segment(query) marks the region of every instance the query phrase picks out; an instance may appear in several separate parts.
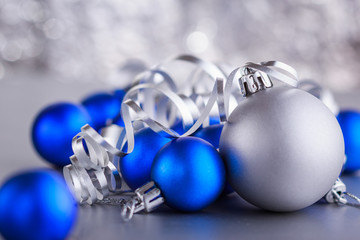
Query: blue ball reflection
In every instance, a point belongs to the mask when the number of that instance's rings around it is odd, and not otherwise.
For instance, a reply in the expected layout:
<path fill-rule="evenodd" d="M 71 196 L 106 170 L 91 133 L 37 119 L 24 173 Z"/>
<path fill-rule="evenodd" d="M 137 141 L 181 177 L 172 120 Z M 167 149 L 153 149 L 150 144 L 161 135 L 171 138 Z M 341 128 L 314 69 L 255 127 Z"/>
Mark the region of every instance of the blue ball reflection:
<path fill-rule="evenodd" d="M 184 137 L 172 141 L 164 146 L 157 154 L 154 161 L 151 172 L 151 177 L 160 189 L 166 201 L 166 204 L 175 209 L 189 212 L 201 210 L 209 205 L 218 198 L 223 189 L 225 180 L 225 169 L 224 164 L 219 154 L 213 146 L 207 142 L 199 138 L 193 137 Z"/>
<path fill-rule="evenodd" d="M 74 199 L 61 176 L 56 172 L 49 170 L 32 170 L 15 176 L 8 180 L 0 189 L 0 232 L 5 239 L 51 240 L 60 240 L 65 239 L 74 223 L 77 215 L 77 206 Z"/>
<path fill-rule="evenodd" d="M 70 103 L 56 103 L 42 110 L 33 123 L 32 132 L 32 138 L 33 144 L 38 153 L 46 160 L 54 165 L 62 167 L 70 163 L 69 157 L 73 154 L 71 144 L 72 139 L 81 129 L 81 127 L 88 123 L 92 124 L 90 117 L 83 107 Z"/>
<path fill-rule="evenodd" d="M 352 172 L 360 169 L 360 113 L 356 111 L 341 111 L 337 117 L 339 123 L 341 127 L 343 133 L 345 145 L 345 152 L 347 159 L 346 163 L 344 167 L 345 172 Z"/>

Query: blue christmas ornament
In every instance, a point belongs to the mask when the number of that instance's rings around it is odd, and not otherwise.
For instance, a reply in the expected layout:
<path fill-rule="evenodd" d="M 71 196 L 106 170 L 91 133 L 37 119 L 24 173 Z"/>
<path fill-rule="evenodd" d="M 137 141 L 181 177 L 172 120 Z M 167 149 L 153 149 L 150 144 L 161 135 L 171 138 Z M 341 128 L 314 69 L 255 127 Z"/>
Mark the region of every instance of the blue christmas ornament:
<path fill-rule="evenodd" d="M 32 139 L 34 146 L 37 151 L 44 159 L 53 164 L 61 167 L 71 163 L 70 162 L 69 158 L 72 154 L 71 140 L 81 129 L 81 127 L 88 123 L 91 124 L 91 118 L 83 107 L 70 103 L 57 103 L 42 110 L 34 121 L 32 129 Z"/>
<path fill-rule="evenodd" d="M 223 125 L 219 124 L 215 125 L 212 125 L 205 128 L 201 129 L 194 133 L 194 137 L 198 137 L 207 141 L 210 143 L 217 149 L 219 148 L 219 142 L 221 134 L 223 127 Z M 225 184 L 223 192 L 224 195 L 230 194 L 230 193 L 234 192 L 234 191 L 228 181 L 226 181 Z"/>
<path fill-rule="evenodd" d="M 121 103 L 126 93 L 126 91 L 122 89 L 116 89 L 113 93 L 113 94 L 117 100 Z"/>
<path fill-rule="evenodd" d="M 163 196 L 166 200 L 166 204 L 173 208 L 183 211 L 191 212 L 201 210 L 209 205 L 218 198 L 223 189 L 225 180 L 225 166 L 219 154 L 213 146 L 207 142 L 199 138 L 193 137 L 183 137 L 172 141 L 164 146 L 156 155 L 151 171 L 151 177 L 161 191 Z"/>
<path fill-rule="evenodd" d="M 0 189 L 0 232 L 5 239 L 51 240 L 61 240 L 66 238 L 76 219 L 77 211 L 77 206 L 73 197 L 61 176 L 54 171 L 42 169 L 44 170 L 32 170 L 15 176 L 6 181 Z"/>
<path fill-rule="evenodd" d="M 115 90 L 113 94 L 116 99 L 120 102 L 120 106 L 121 104 L 123 99 L 126 93 L 126 91 L 122 89 L 118 89 L 116 90 Z M 119 112 L 112 121 L 112 124 L 114 124 L 118 125 L 122 127 L 126 126 L 125 125 L 124 123 L 121 115 L 120 112 Z"/>
<path fill-rule="evenodd" d="M 220 124 L 220 121 L 218 117 L 210 117 L 209 122 L 210 127 L 212 125 L 216 125 Z"/>
<path fill-rule="evenodd" d="M 121 106 L 121 102 L 114 95 L 107 93 L 97 93 L 86 98 L 82 102 L 83 106 L 85 107 L 92 119 L 93 123 L 92 127 L 98 131 L 102 128 L 106 126 L 107 120 L 111 120 L 119 114 Z"/>
<path fill-rule="evenodd" d="M 125 125 L 123 120 L 121 114 L 119 114 L 112 120 L 112 124 L 115 124 L 121 127 L 124 127 Z"/>
<path fill-rule="evenodd" d="M 355 111 L 341 111 L 337 117 L 337 119 L 341 127 L 344 139 L 345 145 L 346 163 L 344 167 L 344 172 L 352 172 L 360 169 L 360 113 Z"/>
<path fill-rule="evenodd" d="M 124 180 L 130 188 L 134 190 L 151 180 L 151 167 L 155 156 L 158 151 L 167 143 L 172 139 L 163 137 L 153 131 L 149 127 L 141 130 L 135 134 L 135 145 L 134 149 L 131 153 L 120 159 L 120 170 Z"/>
<path fill-rule="evenodd" d="M 185 130 L 183 127 L 183 122 L 181 120 L 177 120 L 171 127 L 171 129 L 181 135 L 183 134 L 191 128 L 191 124 L 190 126 L 186 126 Z"/>

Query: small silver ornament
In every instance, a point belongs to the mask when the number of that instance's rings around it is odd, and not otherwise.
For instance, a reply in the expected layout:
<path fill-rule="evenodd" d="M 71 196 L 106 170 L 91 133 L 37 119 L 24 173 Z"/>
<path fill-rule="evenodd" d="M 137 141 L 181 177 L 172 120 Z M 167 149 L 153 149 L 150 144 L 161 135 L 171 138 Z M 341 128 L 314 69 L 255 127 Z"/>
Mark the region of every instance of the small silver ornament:
<path fill-rule="evenodd" d="M 323 103 L 307 92 L 294 88 L 283 86 L 259 91 L 249 96 L 237 106 L 230 116 L 222 132 L 220 140 L 220 152 L 224 158 L 227 169 L 228 179 L 235 191 L 247 201 L 263 209 L 274 211 L 295 211 L 311 205 L 320 199 L 329 191 L 339 175 L 342 167 L 344 156 L 344 143 L 342 133 L 335 117 Z"/>

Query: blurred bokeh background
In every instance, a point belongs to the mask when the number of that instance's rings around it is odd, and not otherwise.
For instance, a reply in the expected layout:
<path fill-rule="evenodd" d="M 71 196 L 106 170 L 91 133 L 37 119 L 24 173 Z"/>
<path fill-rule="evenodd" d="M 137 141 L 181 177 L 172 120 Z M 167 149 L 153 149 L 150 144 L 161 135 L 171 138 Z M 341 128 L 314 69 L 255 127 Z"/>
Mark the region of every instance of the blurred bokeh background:
<path fill-rule="evenodd" d="M 67 0 L 57 1 L 35 0 L 0 0 L 0 80 L 11 81 L 20 73 L 39 72 L 47 74 L 46 81 L 79 82 L 105 82 L 111 85 L 125 85 L 130 81 L 129 72 L 141 69 L 144 65 L 151 66 L 179 53 L 190 53 L 209 60 L 228 63 L 237 67 L 248 61 L 281 60 L 295 67 L 302 78 L 311 78 L 336 91 L 347 91 L 360 87 L 360 81 L 357 73 L 360 66 L 360 1 L 319 0 L 315 1 L 305 0 L 290 1 L 242 0 L 219 1 L 213 0 L 182 1 L 174 0 L 131 1 L 119 0 Z M 33 81 L 37 79 L 27 78 L 19 78 L 23 81 Z"/>

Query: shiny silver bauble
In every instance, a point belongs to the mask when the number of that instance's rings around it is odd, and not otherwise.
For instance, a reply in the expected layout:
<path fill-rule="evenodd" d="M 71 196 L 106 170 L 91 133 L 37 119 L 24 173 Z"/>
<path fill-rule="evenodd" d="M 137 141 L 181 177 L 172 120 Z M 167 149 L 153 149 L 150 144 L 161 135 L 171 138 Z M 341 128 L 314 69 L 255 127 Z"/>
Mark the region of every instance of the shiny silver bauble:
<path fill-rule="evenodd" d="M 227 168 L 228 180 L 236 192 L 247 201 L 263 209 L 274 211 L 295 211 L 311 205 L 323 197 L 332 187 L 340 173 L 344 158 L 344 142 L 340 127 L 335 117 L 325 105 L 315 97 L 304 91 L 295 88 L 285 87 L 275 87 L 252 94 L 241 102 L 231 114 L 223 129 L 220 140 L 220 152 L 224 159 Z"/>

